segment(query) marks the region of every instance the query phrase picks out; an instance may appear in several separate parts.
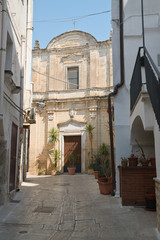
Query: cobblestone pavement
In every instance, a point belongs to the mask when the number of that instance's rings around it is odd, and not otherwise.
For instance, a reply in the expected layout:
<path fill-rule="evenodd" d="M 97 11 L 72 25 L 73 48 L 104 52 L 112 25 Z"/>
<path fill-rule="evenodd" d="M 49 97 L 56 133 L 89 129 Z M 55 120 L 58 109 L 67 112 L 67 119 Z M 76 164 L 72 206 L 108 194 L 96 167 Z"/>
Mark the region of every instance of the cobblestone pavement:
<path fill-rule="evenodd" d="M 0 240 L 92 240 L 96 239 L 105 240 L 156 240 L 158 239 L 156 227 L 156 213 L 146 211 L 142 208 L 122 207 L 119 198 L 108 196 L 100 195 L 97 182 L 92 175 L 77 175 L 73 176 L 64 175 L 54 176 L 29 176 L 22 186 L 20 190 L 12 201 L 6 205 L 0 207 Z"/>

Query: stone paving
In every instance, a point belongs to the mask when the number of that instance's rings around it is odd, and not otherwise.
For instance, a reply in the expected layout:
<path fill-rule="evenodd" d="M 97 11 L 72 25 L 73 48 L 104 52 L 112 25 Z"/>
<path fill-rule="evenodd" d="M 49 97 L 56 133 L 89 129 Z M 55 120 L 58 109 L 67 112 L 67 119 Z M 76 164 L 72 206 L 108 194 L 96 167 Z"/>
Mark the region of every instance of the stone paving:
<path fill-rule="evenodd" d="M 29 176 L 26 181 L 22 185 L 20 190 L 12 201 L 6 205 L 0 207 L 0 240 L 92 240 L 96 239 L 105 240 L 159 240 L 156 228 L 156 213 L 146 211 L 142 208 L 122 207 L 119 198 L 101 195 L 99 191 L 97 182 L 92 175 L 83 175 L 77 174 L 74 176 L 63 175 L 53 176 Z"/>

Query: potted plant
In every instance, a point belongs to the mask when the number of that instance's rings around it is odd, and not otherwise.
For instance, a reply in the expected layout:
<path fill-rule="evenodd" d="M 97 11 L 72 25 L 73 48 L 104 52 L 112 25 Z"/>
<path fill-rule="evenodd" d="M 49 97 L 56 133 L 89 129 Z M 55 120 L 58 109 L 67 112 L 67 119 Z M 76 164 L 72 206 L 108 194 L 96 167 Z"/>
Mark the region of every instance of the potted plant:
<path fill-rule="evenodd" d="M 94 167 L 94 165 L 92 160 L 90 160 L 89 159 L 88 169 L 88 173 L 89 175 L 94 173 L 93 165 Z M 88 152 L 88 158 L 90 159 L 90 152 Z"/>
<path fill-rule="evenodd" d="M 93 162 L 93 141 L 92 143 L 93 139 L 93 131 L 95 127 L 94 127 L 90 124 L 89 123 L 86 127 L 86 131 L 88 132 L 90 144 L 90 152 L 88 152 L 89 163 L 88 166 L 92 166 Z M 89 169 L 91 169 L 90 167 Z"/>
<path fill-rule="evenodd" d="M 59 133 L 57 129 L 56 128 L 52 128 L 49 132 L 48 149 L 48 157 L 49 165 L 48 163 L 49 169 L 47 169 L 47 172 L 50 172 L 48 173 L 54 175 L 57 173 L 58 167 L 57 169 L 58 153 L 59 155 L 61 154 L 57 152 L 59 151 L 57 150 L 55 150 L 55 145 L 57 141 L 58 143 L 59 139 Z"/>
<path fill-rule="evenodd" d="M 74 175 L 76 171 L 75 163 L 76 159 L 77 156 L 74 154 L 70 154 L 72 155 L 69 155 L 67 160 L 68 166 L 67 168 L 69 175 Z"/>
<path fill-rule="evenodd" d="M 61 158 L 60 153 L 60 151 L 58 150 L 53 150 L 53 152 L 51 154 L 52 158 L 51 167 L 51 175 L 54 175 L 59 174 L 58 167 L 59 162 Z"/>
<path fill-rule="evenodd" d="M 101 194 L 106 195 L 111 194 L 113 190 L 113 185 L 111 175 L 111 170 L 108 157 L 109 155 L 108 146 L 106 144 L 102 143 L 99 148 L 99 154 L 101 162 L 100 163 L 100 171 L 98 180 L 99 188 Z"/>
<path fill-rule="evenodd" d="M 139 162 L 140 162 L 142 166 L 148 166 L 150 161 L 149 159 L 141 158 L 139 158 Z"/>
<path fill-rule="evenodd" d="M 153 157 L 151 158 L 150 159 L 151 166 L 155 166 L 155 158 Z"/>
<path fill-rule="evenodd" d="M 38 171 L 38 175 L 46 175 L 46 170 L 44 169 L 39 169 Z"/>
<path fill-rule="evenodd" d="M 138 150 L 136 151 L 140 152 L 139 162 L 140 162 L 142 166 L 148 166 L 149 164 L 149 159 L 146 158 L 144 151 L 142 147 L 137 140 L 135 140 L 138 146 Z"/>
<path fill-rule="evenodd" d="M 99 153 L 97 154 L 95 154 L 94 157 L 94 161 L 93 165 L 94 175 L 95 179 L 98 179 L 100 170 L 101 168 L 100 163 L 101 161 Z"/>
<path fill-rule="evenodd" d="M 89 175 L 94 173 L 94 168 L 93 170 L 94 164 L 92 163 L 90 163 L 88 167 L 88 173 Z"/>
<path fill-rule="evenodd" d="M 128 163 L 128 158 L 125 157 L 121 157 L 121 163 L 122 167 L 127 167 Z"/>
<path fill-rule="evenodd" d="M 129 167 L 133 167 L 137 166 L 138 162 L 138 158 L 134 156 L 136 155 L 133 154 L 132 153 L 128 159 L 129 163 Z"/>

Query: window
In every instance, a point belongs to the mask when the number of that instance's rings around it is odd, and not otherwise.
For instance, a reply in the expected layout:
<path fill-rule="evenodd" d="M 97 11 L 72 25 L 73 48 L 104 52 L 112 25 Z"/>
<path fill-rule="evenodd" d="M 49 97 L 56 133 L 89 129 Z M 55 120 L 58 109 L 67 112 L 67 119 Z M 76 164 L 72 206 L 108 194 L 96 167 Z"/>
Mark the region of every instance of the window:
<path fill-rule="evenodd" d="M 7 39 L 6 54 L 6 59 L 5 66 L 5 70 L 7 70 L 11 71 L 12 69 L 12 56 L 13 44 L 11 39 L 8 33 L 7 34 Z"/>
<path fill-rule="evenodd" d="M 68 89 L 78 89 L 79 87 L 79 68 L 77 67 L 71 67 L 67 69 L 68 75 L 67 74 L 68 78 Z"/>

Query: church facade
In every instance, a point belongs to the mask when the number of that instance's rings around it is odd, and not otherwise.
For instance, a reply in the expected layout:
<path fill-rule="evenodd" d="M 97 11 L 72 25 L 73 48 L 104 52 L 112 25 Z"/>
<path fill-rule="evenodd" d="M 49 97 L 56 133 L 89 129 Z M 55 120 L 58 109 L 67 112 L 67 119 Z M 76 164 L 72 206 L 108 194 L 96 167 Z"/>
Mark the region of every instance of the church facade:
<path fill-rule="evenodd" d="M 78 172 L 86 173 L 90 160 L 90 154 L 91 144 L 89 135 L 86 129 L 89 124 L 93 127 L 92 138 L 93 154 L 96 154 L 100 144 L 105 143 L 109 146 L 109 132 L 107 106 L 107 101 L 108 95 L 112 90 L 113 86 L 112 65 L 112 44 L 111 39 L 102 42 L 98 42 L 93 36 L 85 32 L 74 30 L 62 34 L 52 39 L 45 49 L 41 49 L 37 40 L 33 50 L 33 62 L 32 69 L 33 91 L 32 105 L 35 109 L 36 113 L 36 124 L 31 126 L 30 137 L 30 145 L 29 172 L 34 173 L 38 173 L 38 171 L 43 170 L 48 174 L 50 171 L 50 153 L 54 146 L 49 141 L 49 131 L 54 128 L 58 131 L 58 140 L 53 148 L 59 150 L 60 156 L 60 160 L 58 166 L 60 172 L 66 172 L 66 151 L 72 151 L 76 145 L 79 157 L 76 168 Z"/>

